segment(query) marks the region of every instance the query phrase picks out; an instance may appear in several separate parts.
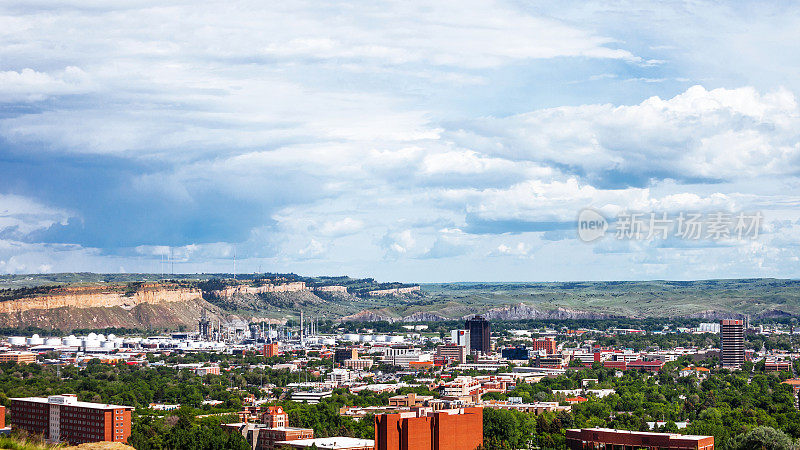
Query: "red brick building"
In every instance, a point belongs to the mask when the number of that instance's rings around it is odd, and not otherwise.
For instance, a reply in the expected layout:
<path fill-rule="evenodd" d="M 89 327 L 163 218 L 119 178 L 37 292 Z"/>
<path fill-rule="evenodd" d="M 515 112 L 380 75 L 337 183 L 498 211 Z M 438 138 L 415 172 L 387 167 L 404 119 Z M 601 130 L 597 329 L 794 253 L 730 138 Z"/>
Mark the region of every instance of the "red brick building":
<path fill-rule="evenodd" d="M 250 423 L 231 423 L 222 425 L 225 429 L 241 433 L 248 441 L 254 450 L 272 450 L 278 448 L 283 448 L 283 444 L 278 444 L 279 442 L 311 439 L 315 438 L 313 429 L 309 429 L 283 426 L 284 427 L 272 428 L 264 424 Z"/>
<path fill-rule="evenodd" d="M 414 411 L 395 414 L 384 414 L 375 416 L 375 450 L 415 450 L 419 449 L 432 450 L 474 450 L 483 443 L 483 429 L 482 408 L 478 407 L 460 409 L 442 410 L 435 412 L 428 408 L 421 408 Z"/>
<path fill-rule="evenodd" d="M 547 354 L 555 354 L 557 351 L 557 345 L 554 339 L 547 338 L 539 339 L 533 340 L 532 345 L 532 349 L 536 351 L 545 350 Z"/>
<path fill-rule="evenodd" d="M 265 344 L 263 350 L 263 356 L 268 357 L 274 357 L 279 355 L 279 344 L 277 343 L 271 343 L 269 344 Z"/>
<path fill-rule="evenodd" d="M 632 448 L 662 450 L 714 450 L 714 436 L 684 435 L 668 433 L 643 432 L 600 428 L 592 428 L 590 429 L 572 429 L 566 430 L 566 445 L 570 450 Z"/>
<path fill-rule="evenodd" d="M 32 434 L 42 435 L 48 442 L 66 442 L 73 444 L 104 441 L 121 442 L 126 443 L 131 431 L 131 412 L 134 407 L 98 403 L 80 402 L 73 393 L 42 398 L 11 398 L 11 423 L 18 428 L 23 429 Z"/>

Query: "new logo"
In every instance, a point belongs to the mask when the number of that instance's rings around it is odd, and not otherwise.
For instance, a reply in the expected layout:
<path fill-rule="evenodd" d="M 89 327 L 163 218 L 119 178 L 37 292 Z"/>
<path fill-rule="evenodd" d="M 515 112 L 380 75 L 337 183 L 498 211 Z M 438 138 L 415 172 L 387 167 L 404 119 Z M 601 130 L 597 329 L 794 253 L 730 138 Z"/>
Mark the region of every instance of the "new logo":
<path fill-rule="evenodd" d="M 608 228 L 608 223 L 605 218 L 597 210 L 590 208 L 585 208 L 579 212 L 577 227 L 578 225 L 578 235 L 581 240 L 585 242 L 592 242 L 604 236 Z"/>

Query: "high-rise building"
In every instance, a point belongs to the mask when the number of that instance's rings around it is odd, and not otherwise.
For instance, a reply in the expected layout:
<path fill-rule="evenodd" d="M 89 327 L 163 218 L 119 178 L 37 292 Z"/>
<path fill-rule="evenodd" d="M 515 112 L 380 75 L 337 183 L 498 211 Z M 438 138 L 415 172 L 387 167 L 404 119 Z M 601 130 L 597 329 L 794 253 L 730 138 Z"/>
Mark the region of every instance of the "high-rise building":
<path fill-rule="evenodd" d="M 728 319 L 720 321 L 721 337 L 721 354 L 722 366 L 726 368 L 740 368 L 744 361 L 744 322 L 741 320 L 733 320 Z"/>
<path fill-rule="evenodd" d="M 465 326 L 470 335 L 470 350 L 473 352 L 480 352 L 486 354 L 490 352 L 491 341 L 490 340 L 490 326 L 488 321 L 480 315 L 478 315 L 466 321 Z"/>
<path fill-rule="evenodd" d="M 470 352 L 470 335 L 469 331 L 465 330 L 451 330 L 451 342 L 456 345 L 465 347 L 467 354 L 471 353 Z"/>
<path fill-rule="evenodd" d="M 73 444 L 104 441 L 121 442 L 126 443 L 131 431 L 131 412 L 134 407 L 98 403 L 80 402 L 74 394 L 65 394 L 46 397 L 11 398 L 11 422 L 18 428 L 26 430 L 30 434 L 42 435 L 49 442 L 66 442 Z"/>
<path fill-rule="evenodd" d="M 478 407 L 435 411 L 430 408 L 420 408 L 414 411 L 392 414 L 375 415 L 375 450 L 403 450 L 420 449 L 443 450 L 474 450 L 483 444 L 483 421 L 482 408 Z"/>

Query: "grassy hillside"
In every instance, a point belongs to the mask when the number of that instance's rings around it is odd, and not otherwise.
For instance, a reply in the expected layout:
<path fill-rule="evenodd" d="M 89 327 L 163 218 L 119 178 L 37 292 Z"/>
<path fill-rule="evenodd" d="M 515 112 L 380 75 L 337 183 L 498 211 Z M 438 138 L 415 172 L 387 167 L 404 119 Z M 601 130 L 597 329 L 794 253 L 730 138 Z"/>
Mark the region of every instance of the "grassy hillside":
<path fill-rule="evenodd" d="M 471 312 L 502 305 L 523 303 L 542 310 L 550 310 L 558 307 L 635 317 L 685 316 L 710 311 L 739 313 L 754 315 L 780 315 L 784 313 L 800 316 L 800 280 L 760 279 L 738 279 L 732 280 L 613 282 L 514 283 L 455 283 L 422 285 L 431 307 L 435 305 L 455 313 L 464 311 Z"/>
<path fill-rule="evenodd" d="M 701 316 L 712 319 L 720 315 L 748 314 L 754 317 L 775 317 L 800 316 L 800 280 L 756 279 L 683 281 L 511 283 L 462 283 L 424 284 L 419 295 L 372 297 L 363 294 L 368 290 L 405 285 L 399 283 L 379 283 L 372 279 L 355 279 L 347 277 L 308 277 L 291 274 L 267 274 L 263 275 L 238 275 L 239 279 L 250 277 L 254 283 L 273 278 L 306 282 L 310 286 L 341 285 L 348 286 L 349 294 L 310 292 L 263 294 L 219 300 L 209 299 L 216 306 L 245 319 L 251 316 L 287 319 L 299 317 L 300 308 L 309 316 L 335 319 L 365 311 L 372 311 L 383 317 L 396 319 L 427 312 L 455 320 L 469 314 L 484 313 L 490 309 L 522 304 L 527 306 L 509 312 L 509 316 L 560 311 L 559 316 L 579 312 L 630 317 Z M 16 322 L 67 324 L 84 328 L 92 323 L 114 323 L 106 326 L 131 326 L 136 323 L 166 326 L 165 321 L 192 325 L 201 307 L 189 304 L 186 311 L 173 311 L 158 320 L 150 316 L 130 318 L 120 312 L 114 322 L 104 316 L 117 312 L 103 309 L 63 311 L 55 317 L 38 313 L 18 318 Z M 97 274 L 75 273 L 69 274 L 0 276 L 0 289 L 12 289 L 8 294 L 21 290 L 60 285 L 157 281 L 162 278 L 156 274 Z M 168 276 L 173 280 L 202 288 L 228 276 L 224 274 L 189 274 Z M 85 325 L 76 322 L 92 322 Z"/>

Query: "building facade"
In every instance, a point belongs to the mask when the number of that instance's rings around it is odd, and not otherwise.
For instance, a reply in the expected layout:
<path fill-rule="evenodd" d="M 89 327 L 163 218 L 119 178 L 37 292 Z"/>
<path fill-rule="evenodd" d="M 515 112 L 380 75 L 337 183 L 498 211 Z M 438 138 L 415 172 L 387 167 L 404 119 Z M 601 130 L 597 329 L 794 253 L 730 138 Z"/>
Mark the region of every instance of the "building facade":
<path fill-rule="evenodd" d="M 35 397 L 11 399 L 12 424 L 32 434 L 42 435 L 48 442 L 67 442 L 71 444 L 78 444 L 90 442 L 109 441 L 126 443 L 131 431 L 131 412 L 134 408 L 126 406 L 81 402 L 72 393 L 41 398 Z"/>
<path fill-rule="evenodd" d="M 484 354 L 488 354 L 491 348 L 490 333 L 490 326 L 488 321 L 483 317 L 478 315 L 470 319 L 466 320 L 465 327 L 470 335 L 470 351 L 475 352 L 479 352 Z"/>
<path fill-rule="evenodd" d="M 622 449 L 673 450 L 714 450 L 714 436 L 684 435 L 668 433 L 642 432 L 600 428 L 592 428 L 590 429 L 566 429 L 566 448 L 573 450 L 596 449 L 606 449 L 611 450 Z"/>
<path fill-rule="evenodd" d="M 36 354 L 31 352 L 12 351 L 0 353 L 0 363 L 9 362 L 13 362 L 19 364 L 27 364 L 36 362 Z"/>
<path fill-rule="evenodd" d="M 721 356 L 722 366 L 726 368 L 739 369 L 745 360 L 744 339 L 744 322 L 741 320 L 729 320 L 728 319 L 720 321 L 721 337 Z"/>
<path fill-rule="evenodd" d="M 483 419 L 482 408 L 478 407 L 446 410 L 442 410 L 435 412 L 431 409 L 421 408 L 416 411 L 394 414 L 375 415 L 375 450 L 414 450 L 418 449 L 443 450 L 474 450 L 483 444 Z"/>
<path fill-rule="evenodd" d="M 548 354 L 555 354 L 557 351 L 557 345 L 554 339 L 550 338 L 534 339 L 532 345 L 532 350 L 537 351 L 544 350 Z"/>
<path fill-rule="evenodd" d="M 453 344 L 449 344 L 445 345 L 440 345 L 437 349 L 436 356 L 442 359 L 448 363 L 455 363 L 462 364 L 466 363 L 467 350 L 464 346 Z"/>

